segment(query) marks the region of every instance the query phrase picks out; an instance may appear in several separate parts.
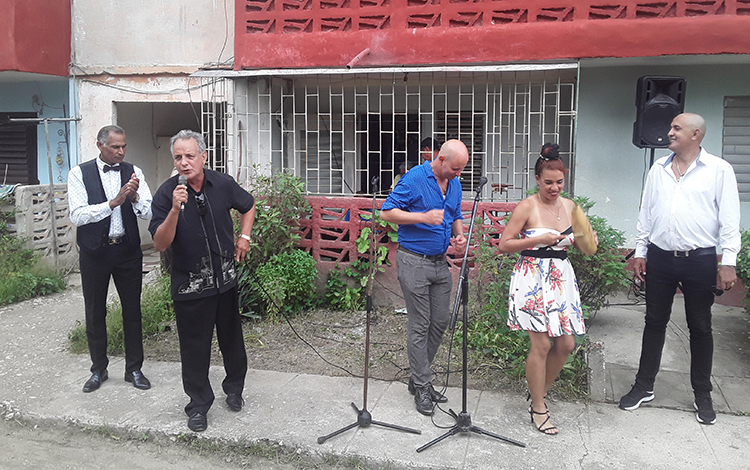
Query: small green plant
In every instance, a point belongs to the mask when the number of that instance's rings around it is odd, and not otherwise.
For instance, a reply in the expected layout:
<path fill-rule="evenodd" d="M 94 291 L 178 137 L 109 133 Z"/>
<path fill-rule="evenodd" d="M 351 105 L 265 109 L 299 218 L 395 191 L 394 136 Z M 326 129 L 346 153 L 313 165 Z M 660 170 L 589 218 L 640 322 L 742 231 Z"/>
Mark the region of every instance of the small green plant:
<path fill-rule="evenodd" d="M 148 337 L 162 332 L 165 324 L 175 319 L 173 304 L 171 297 L 170 287 L 171 277 L 163 272 L 155 283 L 144 285 L 141 301 L 143 337 Z M 108 354 L 122 354 L 124 350 L 124 339 L 122 313 L 122 308 L 118 299 L 107 305 L 107 316 Z M 88 351 L 88 347 L 86 338 L 85 325 L 79 323 L 68 335 L 71 351 L 75 353 L 82 353 Z"/>
<path fill-rule="evenodd" d="M 316 296 L 311 294 L 311 286 L 314 287 L 318 272 L 314 258 L 308 253 L 298 248 L 290 252 L 272 256 L 268 262 L 260 266 L 256 270 L 257 281 L 262 289 L 261 302 L 262 313 L 269 319 L 273 319 L 280 314 L 288 315 L 312 308 L 318 305 Z"/>
<path fill-rule="evenodd" d="M 342 278 L 343 273 L 337 264 L 336 268 L 329 270 L 326 286 L 325 300 L 332 307 L 339 310 L 348 311 L 360 310 L 364 304 L 362 293 L 363 289 L 361 284 L 357 283 L 356 286 L 351 286 Z"/>
<path fill-rule="evenodd" d="M 365 291 L 370 280 L 370 274 L 373 278 L 377 273 L 385 271 L 385 266 L 389 264 L 388 257 L 389 250 L 385 243 L 389 241 L 396 242 L 398 238 L 396 224 L 384 221 L 379 216 L 379 211 L 375 210 L 374 222 L 376 229 L 374 237 L 371 225 L 362 228 L 358 237 L 355 242 L 358 253 L 365 255 L 356 259 L 342 269 L 338 264 L 329 272 L 326 287 L 326 301 L 334 308 L 345 310 L 358 310 L 362 308 L 366 299 Z M 370 268 L 369 255 L 373 238 L 377 238 L 377 246 L 374 255 L 373 271 L 371 275 Z M 359 216 L 367 222 L 371 219 L 371 213 L 364 213 Z"/>
<path fill-rule="evenodd" d="M 738 254 L 736 264 L 736 272 L 737 276 L 743 283 L 746 288 L 745 291 L 745 310 L 750 313 L 750 231 L 746 230 L 741 230 L 741 248 Z"/>

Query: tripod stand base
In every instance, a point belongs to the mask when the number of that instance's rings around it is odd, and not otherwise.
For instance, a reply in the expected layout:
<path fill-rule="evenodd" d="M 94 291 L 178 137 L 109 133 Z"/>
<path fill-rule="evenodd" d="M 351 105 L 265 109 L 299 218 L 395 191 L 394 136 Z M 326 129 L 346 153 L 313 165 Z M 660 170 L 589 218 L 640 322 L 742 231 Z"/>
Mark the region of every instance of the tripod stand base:
<path fill-rule="evenodd" d="M 358 417 L 356 422 L 327 435 L 319 437 L 317 440 L 317 444 L 322 444 L 327 440 L 351 429 L 355 427 L 368 427 L 372 424 L 384 427 L 411 433 L 416 434 L 421 434 L 421 431 L 397 425 L 377 421 L 373 420 L 370 412 L 364 408 L 360 410 L 354 403 L 351 403 L 352 408 L 357 412 Z"/>
<path fill-rule="evenodd" d="M 524 443 L 484 430 L 482 428 L 472 425 L 470 414 L 467 412 L 461 412 L 457 416 L 453 410 L 449 410 L 450 414 L 456 419 L 456 424 L 444 434 L 417 449 L 416 452 L 420 452 L 449 437 L 461 433 L 466 433 L 471 432 L 489 436 L 499 440 L 505 441 L 520 447 L 526 447 Z"/>

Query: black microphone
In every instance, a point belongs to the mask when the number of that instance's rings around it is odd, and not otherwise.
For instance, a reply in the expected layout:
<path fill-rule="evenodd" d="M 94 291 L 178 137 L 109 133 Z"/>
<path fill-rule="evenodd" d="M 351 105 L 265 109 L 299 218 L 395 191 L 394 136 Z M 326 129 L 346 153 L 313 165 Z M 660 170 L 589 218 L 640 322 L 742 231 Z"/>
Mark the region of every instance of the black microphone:
<path fill-rule="evenodd" d="M 488 181 L 487 177 L 483 176 L 482 176 L 479 181 L 479 185 L 477 189 L 477 193 L 481 191 L 483 187 Z"/>
<path fill-rule="evenodd" d="M 186 176 L 181 174 L 178 178 L 178 185 L 182 185 L 187 186 L 187 178 Z M 182 212 L 183 210 L 184 212 L 185 204 L 183 201 L 180 206 Z"/>
<path fill-rule="evenodd" d="M 374 193 L 376 193 L 378 189 L 379 182 L 379 178 L 378 176 L 374 176 L 371 181 L 372 191 Z"/>

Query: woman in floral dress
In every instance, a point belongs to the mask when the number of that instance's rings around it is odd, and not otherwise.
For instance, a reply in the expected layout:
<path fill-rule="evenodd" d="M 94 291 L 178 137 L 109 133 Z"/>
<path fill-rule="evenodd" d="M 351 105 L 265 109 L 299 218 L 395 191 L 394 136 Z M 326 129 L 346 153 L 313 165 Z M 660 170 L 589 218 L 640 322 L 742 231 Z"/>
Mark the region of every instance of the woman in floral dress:
<path fill-rule="evenodd" d="M 521 256 L 514 268 L 510 284 L 508 326 L 514 330 L 528 331 L 531 347 L 526 363 L 526 374 L 531 402 L 529 410 L 531 421 L 538 430 L 549 435 L 558 434 L 558 429 L 552 424 L 545 400 L 547 392 L 575 347 L 575 335 L 581 335 L 585 332 L 576 277 L 566 253 L 567 247 L 575 243 L 571 225 L 571 212 L 574 207 L 574 202 L 561 196 L 567 171 L 560 157 L 558 144 L 544 144 L 535 166 L 535 173 L 539 191 L 517 204 L 497 246 L 502 253 L 520 252 Z"/>

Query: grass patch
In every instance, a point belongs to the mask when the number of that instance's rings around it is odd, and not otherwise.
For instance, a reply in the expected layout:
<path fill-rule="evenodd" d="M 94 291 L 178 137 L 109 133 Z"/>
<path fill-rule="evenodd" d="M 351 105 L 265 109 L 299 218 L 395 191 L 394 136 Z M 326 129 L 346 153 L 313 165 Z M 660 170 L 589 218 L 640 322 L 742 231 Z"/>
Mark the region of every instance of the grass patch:
<path fill-rule="evenodd" d="M 42 262 L 39 256 L 31 250 L 26 248 L 24 240 L 15 236 L 10 230 L 15 215 L 13 211 L 0 210 L 0 306 L 58 292 L 64 290 L 66 286 L 64 273 L 55 271 Z M 16 207 L 12 197 L 0 198 L 0 208 Z"/>
<path fill-rule="evenodd" d="M 38 260 L 32 258 L 30 266 L 22 266 L 7 270 L 0 270 L 0 305 L 5 305 L 41 296 L 47 295 L 64 290 L 67 284 L 63 273 L 57 273 L 51 270 L 46 269 Z"/>
<path fill-rule="evenodd" d="M 144 337 L 155 335 L 164 331 L 164 325 L 175 318 L 174 310 L 170 292 L 170 276 L 162 272 L 155 282 L 144 286 L 141 299 L 142 319 L 142 328 Z M 108 304 L 107 311 L 108 354 L 124 354 L 124 338 L 122 314 L 122 308 L 119 299 Z M 81 322 L 77 322 L 77 326 L 69 333 L 70 350 L 74 353 L 83 353 L 88 351 L 85 327 Z"/>

